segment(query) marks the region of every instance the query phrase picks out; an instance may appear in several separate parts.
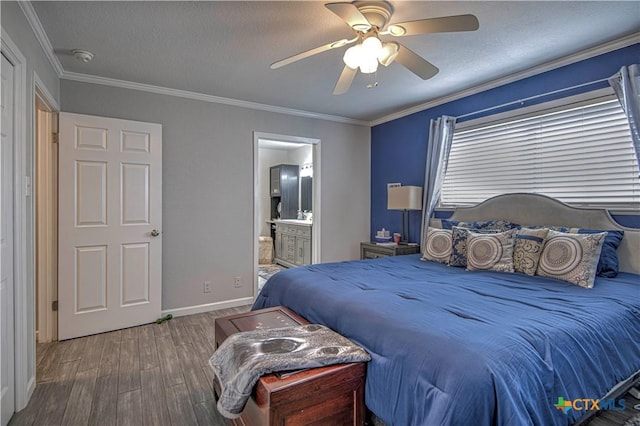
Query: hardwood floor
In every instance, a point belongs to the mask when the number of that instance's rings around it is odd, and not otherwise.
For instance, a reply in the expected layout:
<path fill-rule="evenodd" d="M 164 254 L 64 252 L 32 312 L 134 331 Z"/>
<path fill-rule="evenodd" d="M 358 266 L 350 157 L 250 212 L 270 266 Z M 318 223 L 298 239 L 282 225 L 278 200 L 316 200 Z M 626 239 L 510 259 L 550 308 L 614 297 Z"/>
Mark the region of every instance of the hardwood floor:
<path fill-rule="evenodd" d="M 212 383 L 212 373 L 207 363 L 214 350 L 214 318 L 248 311 L 250 307 L 246 306 L 175 318 L 162 324 L 152 324 L 60 342 L 37 344 L 36 367 L 37 387 L 27 407 L 14 415 L 9 424 L 13 426 L 24 425 L 200 425 L 226 425 L 225 421 L 216 411 Z"/>
<path fill-rule="evenodd" d="M 75 425 L 159 425 L 213 425 L 226 426 L 226 421 L 217 413 L 212 386 L 213 374 L 207 363 L 215 348 L 215 318 L 248 311 L 250 307 L 246 306 L 175 318 L 160 325 L 152 324 L 60 342 L 38 344 L 36 352 L 37 387 L 27 407 L 13 416 L 9 426 L 28 425 L 40 426 Z M 588 426 L 609 426 L 622 425 L 637 412 L 632 406 L 640 402 L 626 394 L 627 409 L 623 411 L 602 411 L 589 422 Z M 384 424 L 373 420 L 371 424 Z"/>

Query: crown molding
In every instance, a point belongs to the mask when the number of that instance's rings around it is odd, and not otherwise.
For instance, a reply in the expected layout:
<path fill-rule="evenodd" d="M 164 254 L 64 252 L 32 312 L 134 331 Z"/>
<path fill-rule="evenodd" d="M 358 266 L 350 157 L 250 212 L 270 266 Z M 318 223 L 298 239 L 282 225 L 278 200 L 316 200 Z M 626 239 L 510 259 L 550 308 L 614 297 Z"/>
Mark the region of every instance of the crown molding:
<path fill-rule="evenodd" d="M 622 38 L 575 53 L 571 55 L 539 65 L 535 67 L 500 78 L 468 89 L 402 110 L 373 120 L 368 123 L 371 127 L 400 118 L 453 101 L 498 87 L 548 71 L 606 53 L 632 45 L 640 42 L 640 33 L 634 33 Z"/>
<path fill-rule="evenodd" d="M 306 111 L 234 99 L 194 92 L 147 84 L 109 78 L 79 73 L 64 71 L 60 78 L 75 81 L 109 86 L 141 91 L 184 98 L 245 108 L 303 117 L 356 125 L 369 126 L 369 122 L 350 118 Z"/>
<path fill-rule="evenodd" d="M 368 121 L 306 111 L 221 97 L 199 93 L 140 83 L 65 71 L 61 63 L 55 53 L 52 45 L 30 1 L 26 0 L 17 2 L 20 6 L 46 56 L 59 78 L 64 79 L 143 91 L 209 102 L 290 115 L 369 127 Z"/>
<path fill-rule="evenodd" d="M 30 1 L 17 1 L 18 4 L 22 10 L 33 31 L 36 38 L 40 44 L 47 58 L 58 76 L 61 77 L 64 71 L 61 63 L 54 52 L 54 50 L 46 33 Z"/>

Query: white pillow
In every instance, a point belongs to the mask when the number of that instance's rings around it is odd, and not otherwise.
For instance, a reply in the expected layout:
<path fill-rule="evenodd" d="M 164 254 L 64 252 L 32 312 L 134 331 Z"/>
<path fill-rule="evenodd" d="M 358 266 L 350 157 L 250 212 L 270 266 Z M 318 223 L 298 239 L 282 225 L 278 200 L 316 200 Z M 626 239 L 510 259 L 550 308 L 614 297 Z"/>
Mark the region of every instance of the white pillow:
<path fill-rule="evenodd" d="M 603 243 L 607 233 L 585 234 L 566 233 L 549 230 L 536 272 L 537 275 L 549 277 L 569 282 L 587 288 L 593 287 L 599 259 Z"/>
<path fill-rule="evenodd" d="M 452 246 L 452 231 L 450 230 L 429 227 L 428 229 L 426 245 L 423 249 L 423 254 L 422 259 L 441 263 L 448 264 Z"/>

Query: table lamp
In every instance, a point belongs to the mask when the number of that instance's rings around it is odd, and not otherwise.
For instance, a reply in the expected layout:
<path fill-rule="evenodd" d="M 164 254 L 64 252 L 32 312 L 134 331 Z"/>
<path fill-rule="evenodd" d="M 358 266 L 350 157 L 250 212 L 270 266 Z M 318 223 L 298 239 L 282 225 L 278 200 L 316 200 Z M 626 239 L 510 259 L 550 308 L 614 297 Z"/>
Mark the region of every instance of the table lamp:
<path fill-rule="evenodd" d="M 409 234 L 410 230 L 409 228 L 410 222 L 409 211 L 414 210 L 422 210 L 422 187 L 416 186 L 401 186 L 388 188 L 388 210 L 402 210 L 402 239 L 401 244 L 408 244 Z M 407 223 L 407 232 L 405 235 L 405 220 Z"/>

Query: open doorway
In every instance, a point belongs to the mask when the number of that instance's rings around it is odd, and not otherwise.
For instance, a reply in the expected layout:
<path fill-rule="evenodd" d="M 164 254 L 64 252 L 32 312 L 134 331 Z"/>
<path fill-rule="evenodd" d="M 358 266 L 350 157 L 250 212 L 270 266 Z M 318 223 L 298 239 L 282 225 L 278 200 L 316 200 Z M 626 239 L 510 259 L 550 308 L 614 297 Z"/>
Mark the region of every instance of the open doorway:
<path fill-rule="evenodd" d="M 35 115 L 34 119 L 35 129 L 35 159 L 36 163 L 34 192 L 35 200 L 35 234 L 36 246 L 35 251 L 36 271 L 35 275 L 36 315 L 36 342 L 41 343 L 54 341 L 58 339 L 57 326 L 57 213 L 58 203 L 57 199 L 58 187 L 58 146 L 57 142 L 58 124 L 58 114 L 49 96 L 36 85 L 35 92 Z"/>
<path fill-rule="evenodd" d="M 302 137 L 261 133 L 255 132 L 254 138 L 254 296 L 256 296 L 268 278 L 281 269 L 320 262 L 320 226 L 321 222 L 320 207 L 320 140 Z"/>

